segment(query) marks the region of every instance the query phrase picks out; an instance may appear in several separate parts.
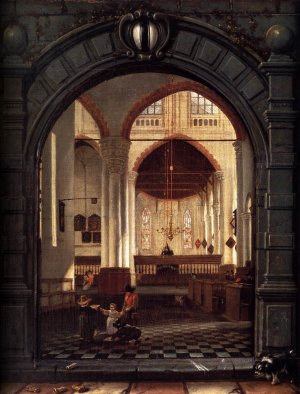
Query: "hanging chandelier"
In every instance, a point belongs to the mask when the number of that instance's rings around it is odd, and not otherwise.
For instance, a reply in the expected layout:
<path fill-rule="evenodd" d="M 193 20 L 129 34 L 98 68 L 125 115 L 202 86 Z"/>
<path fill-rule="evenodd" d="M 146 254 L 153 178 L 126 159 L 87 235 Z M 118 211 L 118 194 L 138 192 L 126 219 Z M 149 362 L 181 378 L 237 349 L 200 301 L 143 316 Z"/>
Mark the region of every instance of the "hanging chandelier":
<path fill-rule="evenodd" d="M 173 212 L 172 208 L 173 198 L 173 174 L 174 170 L 173 161 L 173 141 L 170 137 L 165 145 L 165 181 L 164 204 L 165 227 L 161 227 L 160 229 L 157 229 L 157 232 L 165 236 L 166 241 L 172 241 L 175 236 L 183 232 L 184 230 L 178 227 L 174 227 L 173 218 Z"/>

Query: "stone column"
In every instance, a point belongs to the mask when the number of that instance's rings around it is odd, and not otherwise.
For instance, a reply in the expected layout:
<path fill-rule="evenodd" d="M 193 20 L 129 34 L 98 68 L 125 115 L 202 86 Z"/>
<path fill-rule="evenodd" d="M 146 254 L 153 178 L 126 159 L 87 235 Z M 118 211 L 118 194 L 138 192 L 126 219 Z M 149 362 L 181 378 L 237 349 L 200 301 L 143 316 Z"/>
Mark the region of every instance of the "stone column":
<path fill-rule="evenodd" d="M 101 267 L 108 267 L 109 263 L 109 218 L 108 214 L 109 206 L 109 177 L 105 162 L 105 160 L 102 160 L 102 168 L 101 191 Z"/>
<path fill-rule="evenodd" d="M 126 283 L 130 282 L 130 277 L 129 268 L 123 268 L 122 263 L 122 240 L 121 231 L 122 227 L 121 208 L 121 194 L 121 177 L 126 169 L 130 144 L 130 141 L 120 137 L 105 137 L 100 140 L 101 153 L 107 169 L 109 177 L 109 188 L 108 209 L 109 243 L 108 264 L 108 268 L 102 268 L 100 274 L 100 291 L 107 294 L 112 294 L 122 292 Z"/>
<path fill-rule="evenodd" d="M 264 197 L 264 206 L 267 211 L 267 233 L 258 234 L 258 248 L 264 251 L 266 261 L 265 272 L 263 280 L 259 279 L 259 286 L 256 291 L 258 296 L 258 307 L 264 317 L 256 328 L 262 341 L 258 346 L 260 351 L 277 349 L 295 348 L 296 338 L 295 319 L 297 292 L 293 270 L 293 254 L 295 246 L 294 221 L 295 214 L 294 189 L 293 179 L 295 166 L 294 139 L 294 124 L 297 114 L 293 109 L 294 102 L 293 91 L 293 74 L 296 69 L 296 65 L 288 54 L 293 38 L 292 32 L 284 26 L 276 25 L 270 28 L 266 35 L 266 41 L 271 51 L 271 55 L 267 62 L 261 64 L 259 69 L 266 74 L 269 84 L 269 105 L 265 115 L 268 126 L 269 148 L 269 159 L 267 171 L 267 191 Z"/>
<path fill-rule="evenodd" d="M 219 246 L 218 253 L 222 255 L 224 255 L 224 175 L 222 171 L 218 171 L 215 173 L 215 177 L 217 184 L 218 188 L 219 204 Z"/>
<path fill-rule="evenodd" d="M 205 250 L 202 245 L 202 241 L 206 238 L 206 234 L 205 227 L 206 229 L 205 218 L 205 205 L 203 193 L 202 194 L 200 206 L 201 224 L 200 231 L 200 239 L 201 243 L 200 250 L 200 254 L 205 254 Z"/>
<path fill-rule="evenodd" d="M 245 212 L 242 214 L 243 232 L 243 238 L 244 236 L 243 244 L 244 248 L 243 251 L 243 258 L 244 262 L 251 260 L 251 213 L 249 212 Z"/>
<path fill-rule="evenodd" d="M 136 236 L 135 232 L 136 218 L 135 206 L 136 200 L 135 187 L 138 173 L 131 170 L 128 174 L 128 191 L 129 223 L 129 263 L 131 278 L 131 282 L 133 286 L 135 283 L 135 272 L 134 257 L 136 253 Z"/>
<path fill-rule="evenodd" d="M 121 206 L 120 204 L 121 212 L 121 240 L 122 240 L 120 253 L 122 257 L 121 266 L 128 268 L 130 266 L 129 261 L 130 246 L 129 245 L 129 206 L 128 195 L 129 191 L 128 184 L 128 173 L 127 169 L 129 164 L 126 162 L 126 170 L 123 174 L 121 178 Z"/>
<path fill-rule="evenodd" d="M 236 155 L 236 166 L 237 188 L 237 200 L 236 223 L 236 234 L 237 242 L 236 246 L 237 254 L 237 266 L 244 266 L 243 257 L 243 236 L 242 217 L 241 217 L 243 210 L 243 169 L 242 146 L 242 141 L 237 141 L 233 143 Z"/>
<path fill-rule="evenodd" d="M 207 207 L 209 212 L 206 216 L 206 227 L 207 233 L 206 242 L 207 240 L 206 254 L 209 254 L 208 249 L 212 242 L 212 235 L 211 216 L 210 211 L 211 209 L 209 204 Z"/>
<path fill-rule="evenodd" d="M 213 192 L 213 210 L 214 230 L 214 254 L 220 254 L 220 183 L 219 176 L 216 171 L 214 175 Z"/>

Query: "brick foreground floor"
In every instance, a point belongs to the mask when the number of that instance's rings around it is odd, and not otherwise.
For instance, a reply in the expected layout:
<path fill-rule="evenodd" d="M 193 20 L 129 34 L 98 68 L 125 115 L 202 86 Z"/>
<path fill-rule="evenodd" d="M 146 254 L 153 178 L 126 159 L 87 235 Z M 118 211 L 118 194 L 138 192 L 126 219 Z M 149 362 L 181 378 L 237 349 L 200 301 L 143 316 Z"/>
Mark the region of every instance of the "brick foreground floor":
<path fill-rule="evenodd" d="M 52 383 L 34 383 L 30 384 L 18 383 L 1 383 L 0 394 L 27 394 L 30 387 L 40 388 L 39 394 L 55 394 L 55 388 L 65 388 L 65 393 L 69 394 L 81 392 L 72 389 L 72 385 L 85 385 L 88 389 L 88 394 L 295 394 L 300 392 L 295 386 L 285 383 L 273 386 L 269 382 L 253 381 L 220 381 L 216 382 L 74 382 Z"/>

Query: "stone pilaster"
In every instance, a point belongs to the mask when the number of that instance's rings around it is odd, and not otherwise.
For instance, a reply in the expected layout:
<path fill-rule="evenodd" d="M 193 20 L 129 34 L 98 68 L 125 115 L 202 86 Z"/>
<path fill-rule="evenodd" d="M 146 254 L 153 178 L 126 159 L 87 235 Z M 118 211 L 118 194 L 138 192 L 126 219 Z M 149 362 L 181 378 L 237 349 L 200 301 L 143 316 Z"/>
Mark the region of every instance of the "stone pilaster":
<path fill-rule="evenodd" d="M 128 178 L 128 172 L 126 169 L 121 176 L 121 189 L 120 193 L 121 201 L 121 229 L 122 251 L 122 267 L 130 267 L 130 260 L 129 255 L 130 251 L 129 228 L 129 198 L 128 193 L 129 195 Z M 125 166 L 127 170 L 128 165 L 126 162 Z"/>
<path fill-rule="evenodd" d="M 242 141 L 237 141 L 233 143 L 236 155 L 236 166 L 237 188 L 237 201 L 236 224 L 236 231 L 237 243 L 236 247 L 237 251 L 237 266 L 244 266 L 243 255 L 243 230 L 242 223 L 243 201 L 243 168 L 242 145 Z"/>
<path fill-rule="evenodd" d="M 102 167 L 101 190 L 101 267 L 108 267 L 109 261 L 109 215 L 108 217 L 109 209 L 109 177 L 105 162 L 105 160 L 102 160 Z"/>
<path fill-rule="evenodd" d="M 128 196 L 129 218 L 129 264 L 131 276 L 131 280 L 133 285 L 135 284 L 135 273 L 134 256 L 136 253 L 136 245 L 135 222 L 136 215 L 135 210 L 135 201 L 136 203 L 135 187 L 138 173 L 131 170 L 128 174 Z"/>
<path fill-rule="evenodd" d="M 208 205 L 208 212 L 209 212 L 206 216 L 206 225 L 207 239 L 206 237 L 207 242 L 206 253 L 209 254 L 208 249 L 208 248 L 212 243 L 212 220 L 210 212 L 210 205 Z"/>
<path fill-rule="evenodd" d="M 224 243 L 224 230 L 222 226 L 224 222 L 223 204 L 223 195 L 221 195 L 221 190 L 223 194 L 223 185 L 221 185 L 223 181 L 223 173 L 219 171 L 214 174 L 214 192 L 213 196 L 214 200 L 214 233 L 215 247 L 214 254 L 221 254 L 221 233 L 222 235 L 222 240 Z"/>
<path fill-rule="evenodd" d="M 7 54 L 1 67 L 2 83 L 0 149 L 1 197 L 0 202 L 1 229 L 0 236 L 0 249 L 1 253 L 0 274 L 1 280 L 0 301 L 2 333 L 1 338 L 1 350 L 2 366 L 18 368 L 15 360 L 22 363 L 22 367 L 26 369 L 26 362 L 29 366 L 33 356 L 32 351 L 36 330 L 36 320 L 33 312 L 37 302 L 34 281 L 31 274 L 34 270 L 34 265 L 38 258 L 40 242 L 32 231 L 37 221 L 37 212 L 33 210 L 34 202 L 38 197 L 35 193 L 35 186 L 33 170 L 27 171 L 23 156 L 23 150 L 26 132 L 26 110 L 24 92 L 24 81 L 29 70 L 29 65 L 23 64 L 21 55 L 26 48 L 27 43 L 26 32 L 18 23 L 11 23 L 4 32 L 3 47 Z"/>
<path fill-rule="evenodd" d="M 242 214 L 243 234 L 243 261 L 245 262 L 251 260 L 251 213 L 249 212 L 245 212 Z"/>
<path fill-rule="evenodd" d="M 219 202 L 220 206 L 219 213 L 219 229 L 220 227 L 219 236 L 219 254 L 224 255 L 225 246 L 224 248 L 225 243 L 224 230 L 225 232 L 224 223 L 224 210 L 225 212 L 224 205 L 224 175 L 222 171 L 217 171 L 215 174 L 216 179 L 219 187 Z M 223 260 L 224 262 L 224 257 Z"/>
<path fill-rule="evenodd" d="M 265 115 L 268 126 L 269 150 L 269 164 L 267 170 L 268 177 L 267 182 L 267 190 L 264 196 L 264 207 L 267 211 L 267 232 L 260 235 L 261 242 L 263 241 L 266 254 L 266 263 L 264 279 L 257 290 L 259 312 L 265 316 L 258 333 L 264 344 L 264 348 L 277 350 L 295 346 L 296 337 L 295 326 L 295 311 L 297 291 L 293 271 L 294 233 L 294 204 L 293 183 L 295 160 L 293 135 L 296 113 L 293 109 L 293 76 L 296 66 L 287 53 L 293 39 L 291 31 L 284 26 L 274 25 L 267 31 L 266 40 L 272 52 L 268 62 L 260 64 L 260 69 L 266 74 L 269 84 L 269 105 Z M 262 348 L 258 350 L 266 350 Z"/>

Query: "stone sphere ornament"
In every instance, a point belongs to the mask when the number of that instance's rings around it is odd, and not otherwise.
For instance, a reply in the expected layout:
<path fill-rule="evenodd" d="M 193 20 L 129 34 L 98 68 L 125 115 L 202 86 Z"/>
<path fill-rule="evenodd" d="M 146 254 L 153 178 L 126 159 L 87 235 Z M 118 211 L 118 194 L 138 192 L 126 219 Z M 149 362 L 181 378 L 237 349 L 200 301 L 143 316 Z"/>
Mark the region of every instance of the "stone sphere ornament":
<path fill-rule="evenodd" d="M 5 30 L 3 36 L 3 46 L 6 54 L 10 56 L 19 56 L 24 53 L 27 47 L 28 41 L 27 34 L 24 28 L 16 22 L 11 22 Z"/>
<path fill-rule="evenodd" d="M 266 43 L 273 53 L 284 53 L 290 50 L 292 46 L 293 42 L 293 32 L 288 28 L 284 26 L 280 25 L 274 25 L 270 27 L 266 33 Z"/>
<path fill-rule="evenodd" d="M 122 44 L 127 49 L 126 54 L 129 58 L 135 58 L 140 61 L 144 61 L 156 59 L 156 60 L 161 59 L 164 55 L 164 49 L 169 40 L 170 32 L 169 21 L 167 17 L 160 13 L 152 13 L 139 10 L 122 16 L 119 23 L 119 37 Z"/>
<path fill-rule="evenodd" d="M 146 52 L 152 51 L 157 43 L 158 39 L 158 29 L 156 25 L 152 21 L 145 17 L 141 17 L 137 22 L 133 24 L 132 29 L 132 38 L 137 49 Z"/>

